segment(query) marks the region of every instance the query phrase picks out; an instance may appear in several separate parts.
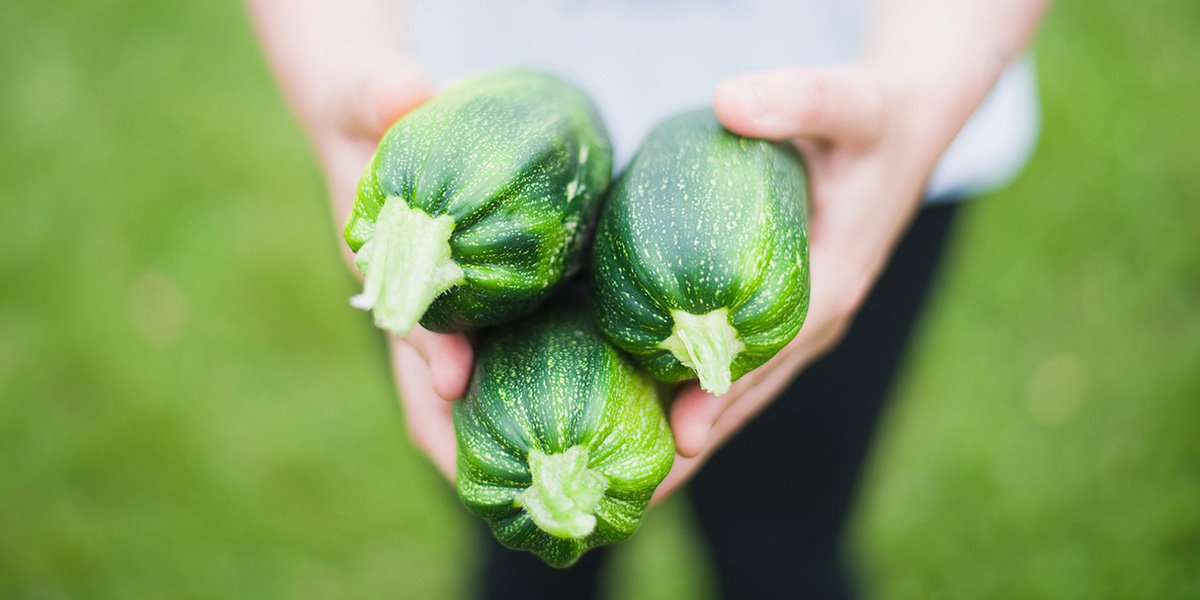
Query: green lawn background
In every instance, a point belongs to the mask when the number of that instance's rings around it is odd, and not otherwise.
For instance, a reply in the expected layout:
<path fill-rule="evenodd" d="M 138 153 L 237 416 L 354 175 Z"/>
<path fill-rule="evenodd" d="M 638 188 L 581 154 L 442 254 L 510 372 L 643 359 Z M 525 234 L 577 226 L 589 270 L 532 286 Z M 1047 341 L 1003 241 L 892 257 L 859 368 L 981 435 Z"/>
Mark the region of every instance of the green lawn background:
<path fill-rule="evenodd" d="M 346 302 L 355 284 L 342 265 L 314 159 L 280 101 L 237 2 L 18 2 L 0 4 L 0 586 L 2 598 L 448 598 L 470 593 L 478 527 L 405 438 L 379 335 Z M 1044 99 L 1044 136 L 1032 165 L 1011 188 L 974 203 L 961 223 L 952 257 L 876 449 L 848 545 L 871 592 L 878 598 L 1200 598 L 1200 93 L 1200 4 L 1189 0 L 1131 2 L 1070 0 L 1056 3 L 1036 46 Z M 712 582 L 683 503 L 657 509 L 618 558 L 606 585 L 621 598 L 702 598 Z"/>

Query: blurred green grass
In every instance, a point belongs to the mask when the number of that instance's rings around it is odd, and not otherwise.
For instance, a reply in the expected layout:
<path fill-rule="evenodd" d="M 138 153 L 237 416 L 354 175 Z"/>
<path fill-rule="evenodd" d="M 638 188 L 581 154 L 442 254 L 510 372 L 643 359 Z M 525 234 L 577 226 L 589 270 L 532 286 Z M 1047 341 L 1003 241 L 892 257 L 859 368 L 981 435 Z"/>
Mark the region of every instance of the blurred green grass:
<path fill-rule="evenodd" d="M 457 597 L 470 592 L 478 529 L 405 438 L 380 338 L 346 300 L 355 286 L 340 261 L 315 162 L 275 90 L 237 3 L 104 2 L 11 2 L 0 5 L 0 371 L 0 598 Z M 1200 148 L 1200 5 L 1186 0 L 1134 3 L 1072 0 L 1055 5 L 1038 45 L 1045 110 L 1044 136 L 1035 160 L 1015 186 L 972 205 L 959 231 L 954 255 L 890 414 L 858 510 L 851 548 L 872 593 L 879 598 L 1200 598 Z M 619 555 L 608 587 L 619 598 L 696 598 L 708 588 L 702 547 L 689 529 L 686 505 L 669 502 Z"/>
<path fill-rule="evenodd" d="M 854 542 L 879 598 L 1200 598 L 1200 277 L 1200 102 L 1200 3 L 1059 2 L 1054 7 L 1037 46 L 1044 101 L 1044 133 L 1035 161 L 1013 187 L 975 205 L 959 234 L 954 258 L 875 455 L 874 469 L 861 504 Z"/>

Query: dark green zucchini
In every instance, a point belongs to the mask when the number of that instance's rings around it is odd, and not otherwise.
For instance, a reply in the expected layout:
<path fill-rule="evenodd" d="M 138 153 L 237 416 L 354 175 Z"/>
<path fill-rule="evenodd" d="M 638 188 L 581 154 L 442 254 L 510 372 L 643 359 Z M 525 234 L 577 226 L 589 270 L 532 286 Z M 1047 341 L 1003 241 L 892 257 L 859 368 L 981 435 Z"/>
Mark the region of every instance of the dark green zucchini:
<path fill-rule="evenodd" d="M 638 526 L 652 494 L 672 466 L 675 447 L 652 378 L 638 369 L 597 332 L 584 302 L 574 308 L 541 310 L 525 319 L 488 331 L 478 350 L 473 379 L 466 398 L 454 406 L 454 421 L 458 440 L 457 493 L 469 510 L 486 520 L 498 539 L 507 547 L 532 551 L 554 567 L 568 567 L 590 548 L 627 538 Z"/>
<path fill-rule="evenodd" d="M 483 76 L 452 86 L 399 121 L 384 137 L 362 178 L 344 234 L 365 277 L 364 291 L 351 301 L 356 307 L 373 310 L 376 325 L 402 336 L 417 322 L 434 331 L 452 331 L 504 322 L 534 309 L 577 264 L 580 249 L 589 235 L 599 201 L 611 177 L 612 153 L 605 129 L 590 100 L 578 88 L 551 76 L 521 69 Z"/>
<path fill-rule="evenodd" d="M 809 297 L 808 240 L 806 223 L 807 181 L 802 162 L 791 146 L 737 136 L 722 128 L 709 109 L 681 114 L 657 126 L 610 192 L 597 227 L 593 262 L 595 313 L 600 328 L 613 343 L 630 354 L 659 379 L 674 382 L 699 376 L 701 387 L 715 394 L 724 394 L 735 379 L 766 362 L 796 336 L 805 318 Z"/>

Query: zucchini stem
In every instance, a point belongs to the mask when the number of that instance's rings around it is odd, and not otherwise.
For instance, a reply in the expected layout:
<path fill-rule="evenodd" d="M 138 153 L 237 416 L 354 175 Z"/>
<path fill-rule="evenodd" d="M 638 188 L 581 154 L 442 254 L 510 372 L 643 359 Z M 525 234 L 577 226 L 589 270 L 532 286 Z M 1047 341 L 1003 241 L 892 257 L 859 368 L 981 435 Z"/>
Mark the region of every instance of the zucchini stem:
<path fill-rule="evenodd" d="M 372 311 L 375 325 L 398 336 L 406 335 L 440 294 L 465 281 L 463 271 L 451 258 L 450 237 L 456 224 L 450 215 L 431 217 L 422 210 L 410 207 L 402 198 L 388 197 L 379 213 L 372 237 L 359 249 L 354 262 L 365 278 L 363 292 L 351 298 L 351 306 Z"/>
<path fill-rule="evenodd" d="M 575 445 L 562 453 L 547 455 L 536 449 L 529 450 L 528 461 L 533 483 L 515 498 L 516 505 L 525 509 L 538 527 L 547 533 L 559 538 L 576 539 L 590 535 L 596 526 L 595 508 L 609 486 L 608 480 L 598 472 L 587 468 L 588 452 L 586 447 Z"/>
<path fill-rule="evenodd" d="M 671 335 L 661 343 L 660 347 L 671 352 L 680 363 L 695 372 L 703 389 L 718 396 L 727 392 L 731 384 L 731 367 L 733 360 L 744 348 L 744 344 L 738 339 L 737 332 L 728 321 L 728 309 L 723 307 L 703 315 L 695 315 L 679 310 L 670 311 L 674 322 Z"/>

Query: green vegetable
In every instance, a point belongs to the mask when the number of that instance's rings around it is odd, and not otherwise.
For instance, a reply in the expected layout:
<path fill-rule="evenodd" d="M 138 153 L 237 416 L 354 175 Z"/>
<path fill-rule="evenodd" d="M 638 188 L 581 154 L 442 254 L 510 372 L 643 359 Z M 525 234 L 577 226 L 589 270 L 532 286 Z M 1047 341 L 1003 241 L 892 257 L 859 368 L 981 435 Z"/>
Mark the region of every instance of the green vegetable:
<path fill-rule="evenodd" d="M 454 331 L 508 321 L 535 308 L 576 265 L 602 195 L 611 178 L 612 151 L 601 121 L 586 94 L 562 80 L 532 71 L 513 70 L 468 80 L 448 89 L 398 122 L 384 137 L 361 180 L 344 235 L 365 278 L 364 291 L 351 301 L 356 307 L 373 311 L 376 325 L 403 336 L 418 322 L 434 331 Z"/>
<path fill-rule="evenodd" d="M 592 547 L 625 539 L 636 530 L 653 492 L 672 466 L 675 447 L 652 379 L 609 344 L 595 328 L 585 302 L 578 302 L 576 308 L 539 311 L 530 317 L 487 332 L 478 350 L 474 375 L 467 397 L 454 406 L 454 421 L 458 439 L 457 492 L 468 509 L 486 520 L 499 540 L 507 547 L 532 551 L 555 567 L 567 567 Z"/>
<path fill-rule="evenodd" d="M 719 395 L 727 391 L 732 381 L 767 361 L 796 336 L 805 318 L 809 294 L 806 175 L 798 155 L 790 146 L 736 136 L 722 128 L 709 109 L 683 113 L 657 126 L 611 191 L 601 214 L 594 247 L 594 304 L 598 325 L 612 343 L 631 354 L 655 376 L 667 382 L 699 377 L 702 388 Z"/>

